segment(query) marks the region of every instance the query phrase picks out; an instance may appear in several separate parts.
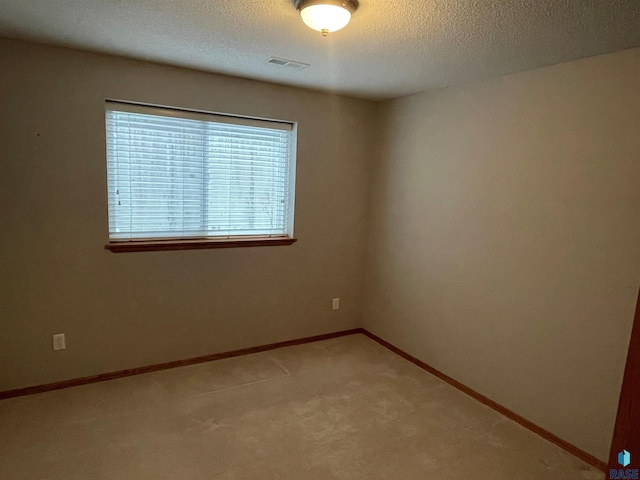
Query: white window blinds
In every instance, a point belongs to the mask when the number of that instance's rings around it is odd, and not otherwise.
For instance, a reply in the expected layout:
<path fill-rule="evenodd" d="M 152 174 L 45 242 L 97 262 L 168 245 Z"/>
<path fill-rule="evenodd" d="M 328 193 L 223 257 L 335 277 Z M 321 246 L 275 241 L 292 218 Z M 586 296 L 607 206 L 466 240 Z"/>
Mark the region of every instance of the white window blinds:
<path fill-rule="evenodd" d="M 289 123 L 259 120 L 107 102 L 106 119 L 109 214 L 109 232 L 111 241 L 211 237 L 273 236 L 278 237 L 292 236 L 293 222 L 295 162 L 295 142 L 293 125 Z"/>

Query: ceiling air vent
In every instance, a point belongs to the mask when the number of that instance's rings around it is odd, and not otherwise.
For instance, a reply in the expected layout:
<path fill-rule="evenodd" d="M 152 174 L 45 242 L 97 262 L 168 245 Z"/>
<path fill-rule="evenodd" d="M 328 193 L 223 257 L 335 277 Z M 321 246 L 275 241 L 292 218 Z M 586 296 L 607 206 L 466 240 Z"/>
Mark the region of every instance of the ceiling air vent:
<path fill-rule="evenodd" d="M 311 65 L 305 63 L 284 59 L 276 57 L 272 57 L 266 62 L 276 65 L 293 69 L 300 70 L 306 68 Z"/>

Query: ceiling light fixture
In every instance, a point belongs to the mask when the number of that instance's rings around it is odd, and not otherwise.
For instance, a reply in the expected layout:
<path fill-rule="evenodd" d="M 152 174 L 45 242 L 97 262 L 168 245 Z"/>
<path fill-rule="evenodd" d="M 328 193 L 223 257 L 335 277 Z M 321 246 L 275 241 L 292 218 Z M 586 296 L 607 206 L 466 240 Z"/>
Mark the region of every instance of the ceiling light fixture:
<path fill-rule="evenodd" d="M 321 32 L 324 37 L 329 33 L 337 31 L 343 28 L 349 23 L 351 16 L 357 9 L 359 5 L 358 0 L 295 0 L 295 6 L 299 11 L 303 21 L 308 26 L 313 29 Z"/>

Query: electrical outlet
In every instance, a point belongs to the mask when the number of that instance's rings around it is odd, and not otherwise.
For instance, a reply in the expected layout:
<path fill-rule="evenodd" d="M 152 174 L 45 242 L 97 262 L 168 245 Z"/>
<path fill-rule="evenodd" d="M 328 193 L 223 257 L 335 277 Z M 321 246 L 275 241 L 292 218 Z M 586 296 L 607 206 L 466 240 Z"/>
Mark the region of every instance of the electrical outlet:
<path fill-rule="evenodd" d="M 332 306 L 333 310 L 338 310 L 340 307 L 339 302 L 340 304 L 340 298 L 334 298 L 332 302 Z"/>
<path fill-rule="evenodd" d="M 65 334 L 56 334 L 54 335 L 53 336 L 53 350 L 55 351 L 62 350 L 66 349 Z"/>

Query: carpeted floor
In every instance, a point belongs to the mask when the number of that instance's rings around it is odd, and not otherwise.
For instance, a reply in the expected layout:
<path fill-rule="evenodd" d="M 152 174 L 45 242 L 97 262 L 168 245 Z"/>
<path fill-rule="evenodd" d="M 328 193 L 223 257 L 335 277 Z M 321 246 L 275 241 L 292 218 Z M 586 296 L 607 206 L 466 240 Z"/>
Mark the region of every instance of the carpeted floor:
<path fill-rule="evenodd" d="M 488 480 L 602 480 L 604 474 L 411 364 L 360 334 L 326 341 L 36 395 L 0 401 L 0 479 L 18 479 L 209 480 L 265 480 L 288 479 L 313 480 L 350 479 L 438 480 L 461 479 Z"/>

